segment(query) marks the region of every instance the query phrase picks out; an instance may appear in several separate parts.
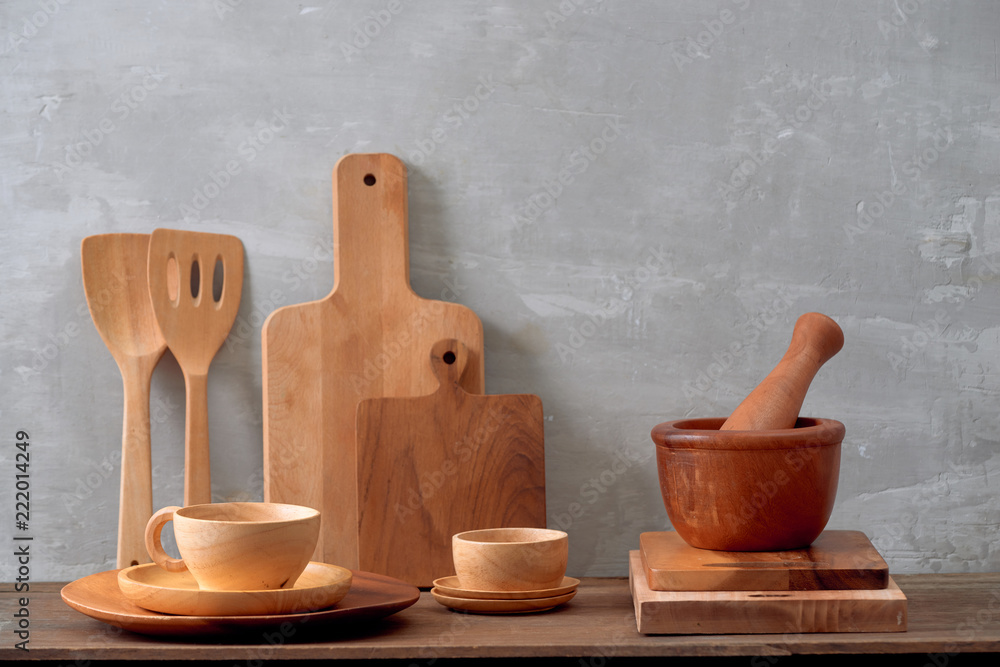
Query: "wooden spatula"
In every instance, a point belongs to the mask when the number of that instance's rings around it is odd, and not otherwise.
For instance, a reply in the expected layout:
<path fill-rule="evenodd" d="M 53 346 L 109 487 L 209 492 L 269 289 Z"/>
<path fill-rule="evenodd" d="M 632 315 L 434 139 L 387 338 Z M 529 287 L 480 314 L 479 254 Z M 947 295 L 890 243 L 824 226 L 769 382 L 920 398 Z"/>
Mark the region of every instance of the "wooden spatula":
<path fill-rule="evenodd" d="M 469 358 L 467 348 L 456 340 L 441 340 L 432 347 L 429 364 L 441 384 L 434 393 L 420 397 L 377 398 L 360 401 L 357 411 L 360 569 L 398 578 L 418 586 L 431 586 L 434 579 L 454 573 L 451 537 L 456 533 L 485 527 L 545 527 L 544 426 L 540 397 L 528 394 L 494 395 L 472 395 L 459 384 Z"/>
<path fill-rule="evenodd" d="M 158 326 L 184 375 L 186 390 L 185 467 L 184 505 L 211 503 L 211 494 L 207 393 L 207 376 L 211 362 L 228 335 L 239 309 L 243 279 L 243 246 L 237 237 L 226 235 L 164 229 L 156 229 L 151 236 L 148 252 L 148 271 L 149 291 Z M 222 270 L 221 291 L 215 289 L 219 282 L 216 272 Z"/>
<path fill-rule="evenodd" d="M 144 543 L 145 526 L 152 514 L 152 487 L 150 429 L 150 387 L 153 371 L 166 350 L 166 343 L 156 324 L 147 284 L 147 255 L 150 236 L 145 234 L 104 234 L 84 238 L 81 245 L 83 283 L 89 310 L 98 331 L 120 369 L 124 386 L 124 407 L 117 554 L 117 568 L 150 562 Z"/>
<path fill-rule="evenodd" d="M 406 166 L 396 157 L 386 154 L 351 154 L 339 159 L 333 172 L 334 244 L 334 283 L 332 291 L 319 301 L 281 307 L 269 316 L 262 328 L 265 501 L 305 505 L 322 511 L 321 534 L 313 560 L 358 568 L 358 514 L 357 507 L 356 410 L 359 400 L 372 397 L 425 395 L 437 390 L 438 382 L 426 361 L 428 352 L 437 340 L 454 337 L 469 347 L 469 361 L 461 385 L 472 394 L 484 392 L 483 330 L 478 316 L 466 306 L 419 297 L 409 284 Z"/>
<path fill-rule="evenodd" d="M 793 331 L 792 339 L 785 355 L 771 372 L 744 400 L 721 426 L 721 430 L 764 430 L 793 428 L 810 384 L 820 367 L 840 350 L 844 343 L 843 332 L 837 323 L 828 316 L 816 312 L 803 314 L 797 321 Z"/>

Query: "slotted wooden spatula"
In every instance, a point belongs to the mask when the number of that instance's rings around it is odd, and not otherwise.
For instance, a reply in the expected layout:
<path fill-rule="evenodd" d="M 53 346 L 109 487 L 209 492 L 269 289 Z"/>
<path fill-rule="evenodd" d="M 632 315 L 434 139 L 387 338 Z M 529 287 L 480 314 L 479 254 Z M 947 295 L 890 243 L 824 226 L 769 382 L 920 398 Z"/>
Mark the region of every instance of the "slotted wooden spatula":
<path fill-rule="evenodd" d="M 429 349 L 440 338 L 457 338 L 469 347 L 468 368 L 461 385 L 472 394 L 484 392 L 483 337 L 481 321 L 472 310 L 461 305 L 422 298 L 409 285 L 406 166 L 397 158 L 387 154 L 350 154 L 338 160 L 333 173 L 334 231 L 334 287 L 323 300 L 279 308 L 266 319 L 262 332 L 265 500 L 310 506 L 322 512 L 322 526 L 314 560 L 358 568 L 358 514 L 357 510 L 356 407 L 361 398 L 389 396 L 419 396 L 433 392 L 439 384 L 425 360 Z"/>
<path fill-rule="evenodd" d="M 467 349 L 457 340 L 441 340 L 432 347 L 429 364 L 441 384 L 436 391 L 423 397 L 366 399 L 358 404 L 357 417 L 359 482 L 359 544 L 361 569 L 398 578 L 418 586 L 431 586 L 434 579 L 454 573 L 451 537 L 456 533 L 480 528 L 545 526 L 544 442 L 542 402 L 532 394 L 472 395 L 459 384 L 468 359 Z"/>
<path fill-rule="evenodd" d="M 239 309 L 243 279 L 243 246 L 237 237 L 227 235 L 165 229 L 156 229 L 151 236 L 148 252 L 148 276 L 150 297 L 158 326 L 184 374 L 186 391 L 185 461 L 184 505 L 211 503 L 211 494 L 207 393 L 207 376 L 211 362 L 228 335 Z M 217 277 L 218 270 L 222 272 L 221 281 Z M 214 289 L 221 282 L 221 290 Z"/>
<path fill-rule="evenodd" d="M 147 254 L 150 236 L 146 234 L 103 234 L 84 238 L 81 244 L 81 258 L 83 282 L 87 303 L 97 330 L 118 365 L 124 383 L 124 405 L 117 555 L 117 568 L 150 562 L 144 543 L 145 526 L 152 514 L 152 488 L 150 426 L 150 387 L 153 371 L 166 350 L 166 343 L 156 325 L 147 283 Z"/>

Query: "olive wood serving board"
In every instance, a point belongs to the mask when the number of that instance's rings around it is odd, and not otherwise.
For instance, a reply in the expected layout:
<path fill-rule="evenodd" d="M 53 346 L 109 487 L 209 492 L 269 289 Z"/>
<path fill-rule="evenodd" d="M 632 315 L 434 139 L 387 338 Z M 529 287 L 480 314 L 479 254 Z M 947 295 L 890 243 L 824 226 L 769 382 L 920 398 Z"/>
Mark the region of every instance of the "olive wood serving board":
<path fill-rule="evenodd" d="M 358 568 L 358 496 L 356 446 L 356 406 L 361 399 L 390 396 L 420 396 L 435 391 L 438 382 L 425 361 L 429 348 L 442 337 L 460 339 L 469 349 L 468 369 L 461 384 L 471 394 L 485 391 L 482 323 L 473 311 L 461 305 L 422 298 L 413 291 L 409 283 L 406 168 L 398 158 L 387 154 L 351 154 L 340 159 L 333 172 L 334 232 L 334 287 L 328 296 L 318 301 L 287 306 L 274 311 L 263 324 L 262 346 L 265 501 L 310 506 L 322 512 L 322 529 L 313 560 Z"/>
<path fill-rule="evenodd" d="M 467 373 L 471 354 L 459 341 L 445 339 L 430 347 L 430 360 L 423 363 L 436 374 L 441 385 L 432 393 L 421 397 L 369 399 L 360 402 L 357 409 L 358 461 L 359 550 L 363 569 L 395 577 L 421 587 L 431 587 L 435 579 L 455 572 L 452 557 L 452 535 L 466 530 L 502 527 L 545 527 L 544 442 L 542 402 L 531 394 L 471 395 L 462 386 L 463 371 Z"/>
<path fill-rule="evenodd" d="M 647 532 L 640 535 L 640 552 L 644 571 L 649 588 L 656 591 L 788 591 L 834 589 L 885 589 L 888 585 L 889 575 L 888 566 L 865 534 L 859 531 L 830 530 L 822 533 L 809 548 L 775 552 L 732 552 L 701 549 L 690 546 L 674 531 Z"/>
<path fill-rule="evenodd" d="M 630 552 L 630 584 L 638 631 L 643 634 L 771 634 L 857 632 L 905 632 L 907 628 L 907 599 L 890 576 L 887 588 L 874 590 L 746 591 L 656 591 L 649 588 L 638 549 Z"/>

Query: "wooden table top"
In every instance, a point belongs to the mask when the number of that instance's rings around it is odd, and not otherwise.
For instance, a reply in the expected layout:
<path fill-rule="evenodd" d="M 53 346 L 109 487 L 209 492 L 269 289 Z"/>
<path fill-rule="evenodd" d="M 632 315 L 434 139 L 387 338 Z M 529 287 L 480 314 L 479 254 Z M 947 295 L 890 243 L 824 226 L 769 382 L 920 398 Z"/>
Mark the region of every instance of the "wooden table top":
<path fill-rule="evenodd" d="M 225 660 L 229 662 L 266 659 L 293 660 L 332 659 L 400 659 L 429 661 L 452 658 L 565 657 L 641 658 L 663 656 L 785 656 L 803 654 L 911 654 L 1000 653 L 1000 574 L 893 575 L 908 600 L 909 631 L 904 633 L 864 634 L 647 636 L 638 633 L 626 578 L 583 578 L 575 598 L 562 607 L 541 614 L 490 616 L 456 613 L 438 604 L 425 590 L 416 604 L 397 614 L 349 631 L 328 631 L 320 635 L 291 631 L 281 645 L 268 644 L 265 636 L 247 636 L 234 643 L 210 643 L 180 639 L 161 639 L 134 634 L 88 617 L 68 607 L 60 597 L 61 583 L 32 583 L 28 596 L 30 615 L 29 654 L 16 649 L 13 616 L 25 594 L 13 592 L 13 584 L 3 584 L 0 659 L 79 660 Z"/>

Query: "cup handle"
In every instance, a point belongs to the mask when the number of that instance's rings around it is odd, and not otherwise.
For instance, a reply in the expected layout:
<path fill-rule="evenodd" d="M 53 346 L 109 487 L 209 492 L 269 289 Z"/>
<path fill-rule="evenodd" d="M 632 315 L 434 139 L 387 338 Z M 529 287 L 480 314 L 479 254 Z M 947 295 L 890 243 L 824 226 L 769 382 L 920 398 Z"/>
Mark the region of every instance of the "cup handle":
<path fill-rule="evenodd" d="M 154 513 L 148 522 L 145 531 L 145 543 L 147 551 L 154 562 L 163 569 L 169 572 L 181 572 L 186 571 L 187 567 L 183 560 L 170 557 L 164 550 L 161 543 L 161 532 L 166 523 L 173 520 L 175 511 L 182 508 L 177 506 L 168 506 Z"/>

